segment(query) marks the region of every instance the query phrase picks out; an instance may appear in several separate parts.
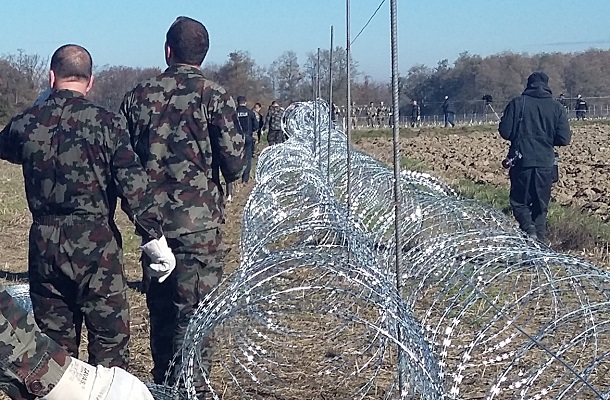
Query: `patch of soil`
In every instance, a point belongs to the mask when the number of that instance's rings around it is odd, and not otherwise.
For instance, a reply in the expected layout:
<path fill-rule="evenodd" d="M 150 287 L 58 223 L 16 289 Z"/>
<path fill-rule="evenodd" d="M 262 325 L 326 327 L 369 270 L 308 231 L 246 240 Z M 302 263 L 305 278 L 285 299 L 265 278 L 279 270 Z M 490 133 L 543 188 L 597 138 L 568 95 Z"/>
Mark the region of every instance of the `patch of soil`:
<path fill-rule="evenodd" d="M 461 134 L 457 128 L 432 132 L 412 137 L 409 131 L 405 133 L 406 138 L 401 141 L 402 155 L 408 158 L 420 161 L 425 165 L 428 172 L 450 183 L 456 183 L 464 179 L 501 186 L 508 186 L 508 172 L 501 167 L 501 162 L 507 154 L 508 144 L 497 133 L 477 132 L 470 134 Z M 610 217 L 610 181 L 606 178 L 610 172 L 610 127 L 606 124 L 591 124 L 572 128 L 572 142 L 570 146 L 558 148 L 560 156 L 560 181 L 553 187 L 553 197 L 559 204 L 588 210 L 606 222 Z M 392 139 L 385 137 L 363 138 L 356 141 L 356 147 L 373 155 L 384 162 L 391 162 L 392 152 Z"/>

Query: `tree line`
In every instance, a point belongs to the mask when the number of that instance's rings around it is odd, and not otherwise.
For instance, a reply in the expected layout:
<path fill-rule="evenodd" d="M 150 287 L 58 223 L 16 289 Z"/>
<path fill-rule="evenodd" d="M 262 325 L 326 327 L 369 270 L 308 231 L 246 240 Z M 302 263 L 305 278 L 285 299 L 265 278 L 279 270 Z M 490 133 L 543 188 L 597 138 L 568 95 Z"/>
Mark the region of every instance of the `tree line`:
<path fill-rule="evenodd" d="M 439 114 L 444 97 L 448 96 L 457 104 L 457 113 L 472 113 L 484 106 L 483 96 L 491 95 L 495 102 L 502 104 L 521 93 L 528 76 L 534 71 L 544 71 L 549 77 L 549 85 L 556 99 L 562 92 L 567 99 L 575 99 L 579 93 L 585 98 L 610 96 L 610 50 L 591 49 L 583 52 L 573 53 L 541 53 L 532 55 L 521 53 L 505 52 L 484 57 L 466 52 L 460 54 L 457 60 L 451 66 L 446 59 L 441 61 L 433 68 L 423 65 L 416 65 L 410 68 L 405 76 L 400 81 L 401 103 L 405 104 L 411 99 L 415 99 L 422 103 L 426 114 Z"/>
<path fill-rule="evenodd" d="M 449 97 L 457 104 L 457 112 L 472 112 L 482 105 L 482 95 L 490 95 L 497 100 L 509 99 L 521 93 L 528 75 L 535 70 L 545 71 L 550 78 L 550 85 L 556 97 L 563 92 L 568 99 L 582 93 L 583 97 L 610 96 L 610 50 L 591 50 L 575 53 L 547 53 L 533 54 L 505 52 L 484 57 L 464 52 L 451 64 L 446 59 L 431 67 L 421 64 L 411 67 L 399 80 L 401 111 L 407 111 L 412 100 L 418 100 L 424 114 L 438 114 L 445 95 Z M 330 73 L 333 77 L 333 100 L 339 106 L 346 105 L 347 61 L 345 48 L 337 47 L 332 50 L 332 66 L 330 62 L 331 53 L 329 49 L 308 53 L 304 60 L 300 60 L 294 51 L 285 51 L 269 66 L 259 66 L 248 51 L 236 51 L 229 53 L 226 62 L 219 64 L 205 63 L 202 69 L 205 75 L 221 84 L 234 96 L 245 95 L 251 103 L 259 101 L 265 106 L 275 99 L 285 106 L 292 102 L 311 99 L 318 89 L 324 99 L 328 97 Z M 31 104 L 47 83 L 48 60 L 38 55 L 20 51 L 0 57 L 0 123 L 5 123 L 12 115 Z M 90 96 L 95 101 L 113 110 L 117 110 L 125 93 L 139 81 L 160 73 L 159 67 L 142 68 L 104 65 L 95 69 L 95 84 Z M 350 60 L 352 77 L 351 98 L 359 106 L 383 101 L 387 104 L 391 102 L 390 77 L 385 81 L 376 80 L 360 71 L 356 60 Z"/>

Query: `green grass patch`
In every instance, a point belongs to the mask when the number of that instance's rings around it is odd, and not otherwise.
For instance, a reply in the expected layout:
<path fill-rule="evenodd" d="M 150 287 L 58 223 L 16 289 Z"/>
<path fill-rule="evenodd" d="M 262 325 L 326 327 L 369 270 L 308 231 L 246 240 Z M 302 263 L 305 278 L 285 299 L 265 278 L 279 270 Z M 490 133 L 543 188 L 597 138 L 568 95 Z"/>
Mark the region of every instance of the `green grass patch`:
<path fill-rule="evenodd" d="M 474 199 L 490 205 L 506 214 L 510 214 L 509 193 L 509 189 L 504 187 L 498 187 L 493 185 L 464 179 L 454 186 L 454 190 L 460 195 L 464 197 Z"/>
<path fill-rule="evenodd" d="M 426 171 L 428 169 L 426 165 L 422 162 L 418 160 L 406 157 L 402 156 L 404 157 L 401 157 L 401 169 L 403 170 L 405 169 L 413 171 L 422 172 Z"/>
<path fill-rule="evenodd" d="M 551 201 L 549 206 L 548 221 L 549 238 L 555 249 L 563 251 L 580 251 L 584 250 L 601 252 L 605 262 L 608 257 L 608 249 L 610 241 L 610 226 L 595 216 L 576 208 L 563 206 Z M 508 215 L 512 215 L 509 202 L 509 189 L 505 187 L 498 187 L 490 184 L 473 182 L 468 180 L 462 180 L 454 188 L 460 195 L 477 200 L 490 205 Z"/>
<path fill-rule="evenodd" d="M 605 222 L 595 216 L 575 208 L 561 206 L 555 203 L 550 204 L 548 218 L 549 234 L 550 238 L 557 248 L 566 251 L 577 250 L 598 251 L 605 261 L 608 261 L 608 248 L 610 241 L 610 226 Z"/>

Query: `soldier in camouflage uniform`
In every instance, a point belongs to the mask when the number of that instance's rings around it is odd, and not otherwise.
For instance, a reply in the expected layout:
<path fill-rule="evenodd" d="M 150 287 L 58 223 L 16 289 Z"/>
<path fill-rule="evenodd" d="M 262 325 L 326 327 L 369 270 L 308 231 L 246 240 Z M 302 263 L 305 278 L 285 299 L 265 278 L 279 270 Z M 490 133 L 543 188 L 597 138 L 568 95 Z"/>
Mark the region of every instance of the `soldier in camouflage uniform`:
<path fill-rule="evenodd" d="M 29 236 L 28 270 L 34 315 L 40 329 L 69 352 L 71 356 L 78 357 L 83 319 L 88 329 L 88 362 L 94 365 L 126 367 L 128 361 L 129 313 L 126 292 L 126 280 L 123 273 L 121 236 L 113 220 L 118 197 L 145 242 L 162 239 L 161 219 L 154 209 L 151 196 L 147 192 L 148 178 L 131 146 L 124 119 L 86 100 L 84 96 L 92 86 L 91 56 L 83 47 L 65 44 L 54 53 L 51 60 L 50 82 L 53 90 L 48 99 L 14 117 L 0 134 L 0 158 L 22 165 L 27 201 L 33 220 Z"/>
<path fill-rule="evenodd" d="M 213 176 L 213 162 L 217 163 L 226 181 L 232 182 L 240 178 L 245 165 L 244 138 L 236 129 L 237 116 L 235 101 L 221 86 L 205 78 L 199 68 L 209 48 L 208 31 L 199 21 L 179 16 L 166 33 L 165 54 L 168 68 L 161 74 L 140 84 L 125 96 L 120 112 L 126 115 L 133 145 L 151 178 L 152 189 L 164 219 L 163 229 L 177 260 L 176 271 L 164 284 L 152 279 L 145 289 L 150 316 L 151 329 L 150 338 L 154 366 L 152 371 L 155 383 L 162 383 L 174 354 L 181 348 L 189 321 L 199 304 L 221 280 L 226 252 L 222 240 L 220 226 L 224 221 L 224 204 L 220 183 Z M 196 377 L 200 397 L 204 398 L 205 384 L 202 377 Z M 211 348 L 205 347 L 201 358 L 211 363 Z M 143 259 L 144 266 L 150 261 Z M 205 372 L 209 374 L 209 363 Z"/>
<path fill-rule="evenodd" d="M 367 124 L 369 128 L 374 128 L 375 126 L 375 121 L 377 109 L 374 105 L 374 102 L 370 102 L 369 106 L 366 108 Z"/>
<path fill-rule="evenodd" d="M 0 284 L 0 387 L 12 400 L 33 399 L 43 396 L 48 400 L 81 400 L 85 399 L 112 400 L 121 398 L 135 400 L 153 400 L 152 396 L 146 387 L 133 376 L 115 367 L 109 369 L 100 366 L 96 368 L 69 356 L 67 352 L 40 331 L 32 316 L 19 306 Z"/>
<path fill-rule="evenodd" d="M 285 137 L 281 127 L 281 120 L 284 110 L 278 103 L 277 101 L 273 101 L 271 105 L 268 110 L 264 123 L 264 127 L 268 128 L 267 138 L 269 145 L 273 145 L 285 142 Z"/>
<path fill-rule="evenodd" d="M 360 109 L 356 107 L 356 103 L 354 102 L 353 101 L 351 108 L 351 125 L 353 129 L 357 129 L 358 127 L 358 114 L 360 111 Z"/>
<path fill-rule="evenodd" d="M 376 111 L 376 115 L 377 123 L 378 127 L 383 127 L 383 128 L 387 127 L 387 122 L 388 108 L 384 105 L 383 101 L 382 101 Z"/>

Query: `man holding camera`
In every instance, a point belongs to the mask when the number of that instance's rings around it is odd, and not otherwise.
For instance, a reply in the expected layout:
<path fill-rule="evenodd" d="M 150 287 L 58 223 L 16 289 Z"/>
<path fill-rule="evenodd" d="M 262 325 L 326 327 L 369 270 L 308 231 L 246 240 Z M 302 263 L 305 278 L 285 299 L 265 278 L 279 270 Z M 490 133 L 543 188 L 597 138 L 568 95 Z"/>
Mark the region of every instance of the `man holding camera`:
<path fill-rule="evenodd" d="M 534 72 L 528 77 L 527 86 L 522 95 L 511 100 L 505 109 L 499 125 L 499 135 L 510 142 L 509 154 L 502 164 L 504 168 L 510 168 L 509 173 L 511 186 L 510 191 L 510 204 L 515 218 L 524 232 L 544 243 L 547 242 L 546 219 L 554 178 L 553 167 L 555 159 L 554 146 L 565 146 L 570 143 L 571 134 L 565 108 L 552 97 L 552 93 L 548 85 L 548 76 L 542 72 Z"/>

